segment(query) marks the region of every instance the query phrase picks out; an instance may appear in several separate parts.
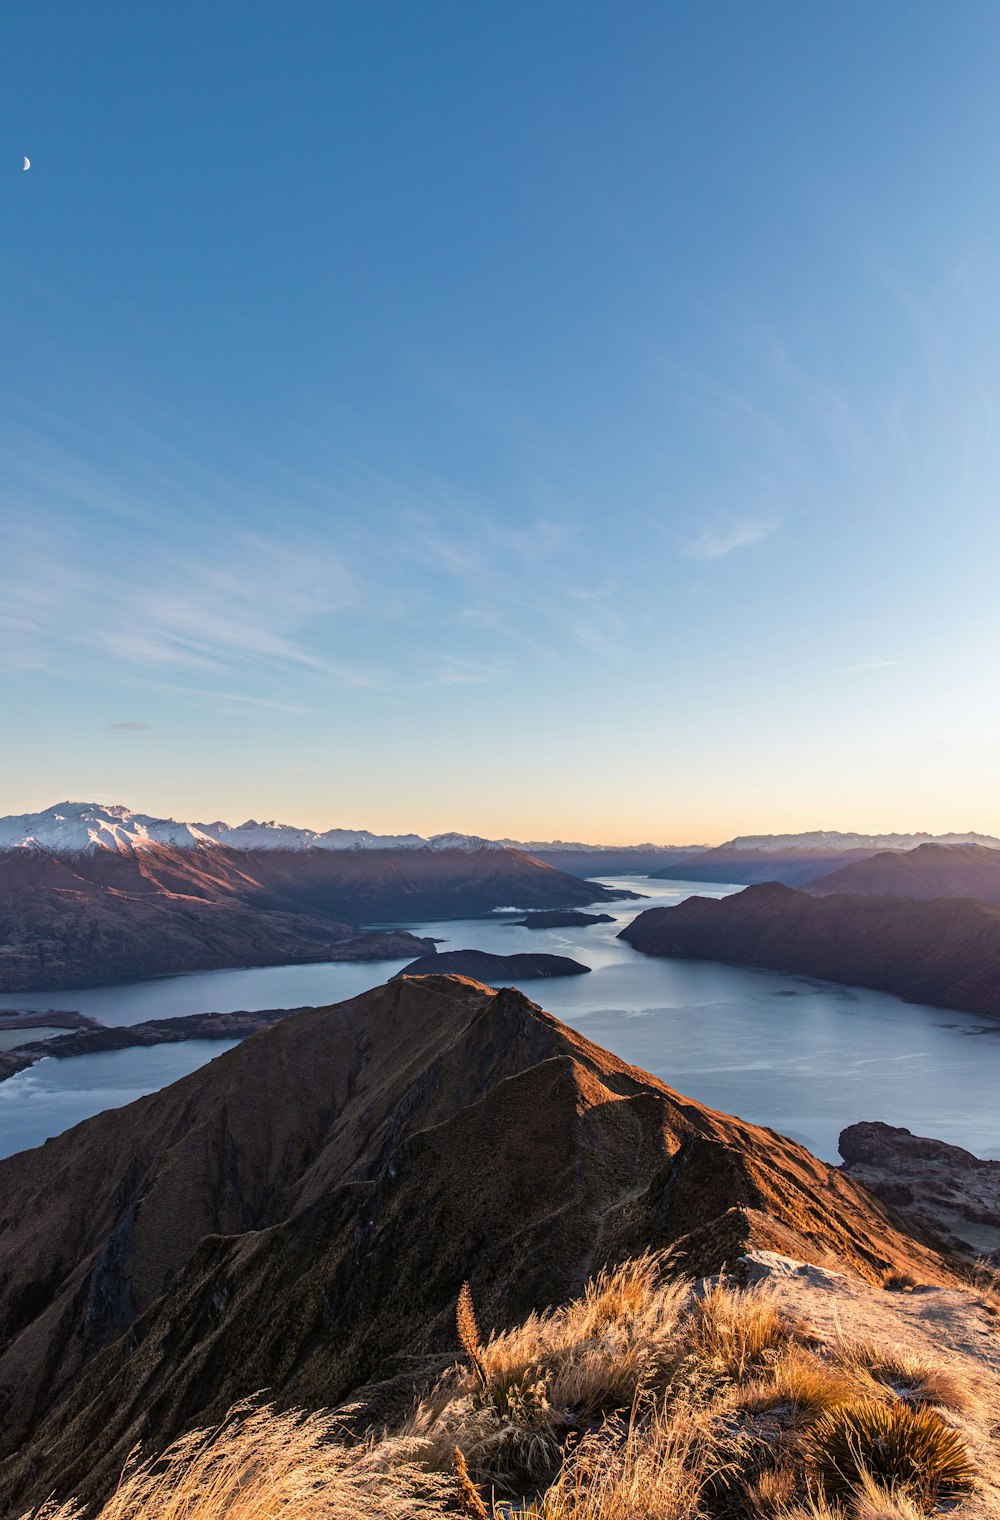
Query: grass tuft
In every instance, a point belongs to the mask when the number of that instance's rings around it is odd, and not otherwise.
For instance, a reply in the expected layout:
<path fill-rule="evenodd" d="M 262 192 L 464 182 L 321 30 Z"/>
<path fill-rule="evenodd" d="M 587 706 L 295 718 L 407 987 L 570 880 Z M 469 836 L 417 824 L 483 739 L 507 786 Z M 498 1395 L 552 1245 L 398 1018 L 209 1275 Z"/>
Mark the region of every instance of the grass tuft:
<path fill-rule="evenodd" d="M 956 1377 L 939 1361 L 913 1354 L 902 1348 L 861 1342 L 840 1342 L 836 1348 L 837 1359 L 845 1368 L 865 1376 L 909 1402 L 936 1405 L 955 1410 L 966 1408 L 970 1402 L 968 1393 Z"/>
<path fill-rule="evenodd" d="M 875 1385 L 868 1375 L 829 1362 L 800 1346 L 791 1344 L 781 1350 L 764 1375 L 739 1390 L 733 1397 L 740 1406 L 754 1412 L 770 1409 L 786 1411 L 791 1424 L 807 1423 L 824 1413 L 875 1391 Z"/>
<path fill-rule="evenodd" d="M 780 1312 L 767 1292 L 760 1289 L 738 1289 L 719 1282 L 706 1290 L 695 1303 L 691 1318 L 692 1337 L 699 1355 L 711 1368 L 737 1380 L 742 1380 L 791 1342 L 799 1329 Z"/>
<path fill-rule="evenodd" d="M 700 1520 L 705 1513 L 701 1502 L 706 1458 L 703 1427 L 692 1411 L 674 1409 L 668 1416 L 661 1412 L 642 1418 L 633 1418 L 625 1428 L 613 1421 L 584 1437 L 565 1462 L 558 1477 L 539 1500 L 520 1511 L 521 1520 Z"/>
<path fill-rule="evenodd" d="M 642 1393 L 664 1391 L 688 1351 L 679 1327 L 691 1287 L 685 1281 L 663 1282 L 664 1258 L 651 1253 L 596 1275 L 579 1299 L 559 1309 L 531 1315 L 514 1330 L 493 1335 L 485 1345 L 475 1344 L 482 1374 L 473 1376 L 459 1366 L 415 1407 L 403 1433 L 421 1442 L 426 1461 L 435 1468 L 449 1466 L 454 1446 L 461 1447 L 474 1480 L 511 1494 L 527 1483 L 549 1479 L 557 1468 L 567 1436 L 614 1413 L 627 1412 Z"/>
<path fill-rule="evenodd" d="M 114 1493 L 93 1520 L 423 1520 L 446 1513 L 454 1489 L 448 1479 L 425 1471 L 411 1461 L 405 1444 L 391 1441 L 348 1448 L 337 1442 L 333 1416 L 243 1406 L 235 1408 L 219 1428 L 186 1434 L 158 1458 L 128 1464 Z M 75 1520 L 81 1510 L 74 1503 L 44 1508 L 35 1520 Z"/>
<path fill-rule="evenodd" d="M 951 1495 L 971 1487 L 975 1475 L 964 1441 L 927 1407 L 913 1407 L 899 1400 L 886 1405 L 873 1400 L 861 1400 L 826 1412 L 804 1437 L 804 1452 L 808 1469 L 827 1497 L 847 1500 L 862 1490 L 867 1479 L 893 1492 L 900 1491 L 929 1506 L 941 1495 Z"/>

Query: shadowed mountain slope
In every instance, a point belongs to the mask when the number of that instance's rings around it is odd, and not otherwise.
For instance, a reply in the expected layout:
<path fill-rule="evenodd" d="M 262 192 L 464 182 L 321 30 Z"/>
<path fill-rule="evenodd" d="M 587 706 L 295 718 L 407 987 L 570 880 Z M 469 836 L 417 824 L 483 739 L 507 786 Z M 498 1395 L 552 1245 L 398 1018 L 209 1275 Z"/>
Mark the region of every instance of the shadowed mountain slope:
<path fill-rule="evenodd" d="M 474 916 L 502 907 L 575 907 L 624 895 L 574 878 L 512 850 L 426 849 L 348 851 L 275 849 L 240 852 L 218 847 L 155 846 L 132 850 L 99 849 L 67 856 L 30 848 L 0 852 L 0 990 L 58 987 L 190 970 L 335 959 L 366 959 L 413 956 L 430 947 L 421 939 L 391 944 L 373 936 L 358 937 L 358 923 Z"/>
<path fill-rule="evenodd" d="M 778 882 L 797 887 L 822 879 L 848 865 L 869 859 L 880 852 L 907 853 L 924 844 L 992 849 L 997 852 L 1000 841 L 988 835 L 975 834 L 932 836 L 924 833 L 875 835 L 829 831 L 815 831 L 798 835 L 742 836 L 680 861 L 670 861 L 650 873 L 654 877 L 695 881 L 750 884 Z"/>
<path fill-rule="evenodd" d="M 1000 850 L 980 845 L 948 845 L 929 843 L 908 851 L 886 851 L 832 872 L 809 884 L 807 890 L 816 895 L 847 893 L 928 899 L 940 897 L 962 897 L 1000 903 Z"/>
<path fill-rule="evenodd" d="M 839 868 L 846 862 L 865 861 L 872 852 L 862 848 L 855 851 L 826 851 L 815 848 L 795 848 L 759 850 L 722 845 L 696 856 L 668 864 L 649 873 L 652 878 L 718 883 L 755 884 L 763 882 L 781 882 L 788 885 L 803 885 Z"/>
<path fill-rule="evenodd" d="M 0 1506 L 14 1512 L 58 1488 L 91 1497 L 105 1489 L 137 1439 L 160 1445 L 190 1423 L 214 1420 L 241 1396 L 269 1387 L 284 1401 L 327 1407 L 374 1380 L 429 1372 L 453 1351 L 454 1296 L 469 1277 L 485 1323 L 500 1326 L 576 1292 L 595 1267 L 653 1248 L 676 1245 L 688 1270 L 707 1273 L 754 1246 L 851 1271 L 875 1282 L 886 1269 L 911 1272 L 925 1282 L 948 1280 L 946 1261 L 903 1231 L 887 1207 L 788 1139 L 691 1102 L 560 1024 L 514 989 L 497 992 L 461 978 L 433 976 L 396 981 L 335 1007 L 298 1012 L 160 1093 L 88 1121 L 44 1146 L 0 1162 Z"/>
<path fill-rule="evenodd" d="M 889 991 L 906 1000 L 1000 1017 L 1000 905 L 960 898 L 917 899 L 846 894 L 822 897 L 774 883 L 754 886 L 722 900 L 693 897 L 674 907 L 646 910 L 618 935 L 643 953 L 748 965 Z"/>

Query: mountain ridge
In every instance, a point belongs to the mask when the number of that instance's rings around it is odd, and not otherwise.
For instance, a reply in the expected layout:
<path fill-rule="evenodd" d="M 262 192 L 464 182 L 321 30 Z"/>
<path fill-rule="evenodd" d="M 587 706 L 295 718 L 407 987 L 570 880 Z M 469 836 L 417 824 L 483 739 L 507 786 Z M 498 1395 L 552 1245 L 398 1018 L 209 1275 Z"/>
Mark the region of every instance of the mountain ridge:
<path fill-rule="evenodd" d="M 783 1136 L 707 1108 L 589 1042 L 513 989 L 497 992 L 463 977 L 403 978 L 336 1006 L 293 1014 L 167 1089 L 85 1122 L 35 1150 L 0 1161 L 0 1236 L 5 1266 L 0 1292 L 0 1503 L 17 1513 L 59 1487 L 87 1498 L 108 1487 L 136 1439 L 160 1446 L 189 1424 L 221 1417 L 234 1401 L 267 1386 L 284 1405 L 326 1406 L 401 1366 L 433 1372 L 433 1357 L 452 1354 L 454 1294 L 469 1277 L 487 1324 L 507 1325 L 541 1303 L 566 1301 L 599 1266 L 651 1249 L 676 1248 L 689 1272 L 712 1272 L 752 1247 L 778 1251 L 878 1282 L 888 1270 L 916 1272 L 926 1282 L 953 1281 L 951 1266 L 930 1241 L 905 1232 L 887 1206 Z"/>

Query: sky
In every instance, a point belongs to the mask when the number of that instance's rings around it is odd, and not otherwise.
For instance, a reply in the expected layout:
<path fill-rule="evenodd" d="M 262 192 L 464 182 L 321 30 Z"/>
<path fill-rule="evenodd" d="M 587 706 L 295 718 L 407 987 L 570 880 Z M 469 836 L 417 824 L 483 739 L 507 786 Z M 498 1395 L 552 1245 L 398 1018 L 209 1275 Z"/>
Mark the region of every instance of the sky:
<path fill-rule="evenodd" d="M 811 829 L 1000 831 L 1000 577 L 1000 8 L 991 0 L 787 0 L 424 0 L 66 5 L 18 0 L 7 10 L 0 96 L 0 705 L 0 814 L 71 798 L 190 818 L 620 842 L 714 842 L 737 834 Z"/>

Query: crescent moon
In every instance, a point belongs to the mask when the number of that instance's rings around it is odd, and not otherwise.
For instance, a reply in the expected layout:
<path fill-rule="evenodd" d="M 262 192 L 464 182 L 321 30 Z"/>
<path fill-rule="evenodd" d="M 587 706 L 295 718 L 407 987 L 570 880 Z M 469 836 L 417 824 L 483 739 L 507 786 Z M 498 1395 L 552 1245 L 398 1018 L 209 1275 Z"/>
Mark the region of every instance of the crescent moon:
<path fill-rule="evenodd" d="M 30 159 L 26 156 L 24 156 L 23 161 L 22 170 L 26 171 L 30 169 Z"/>

